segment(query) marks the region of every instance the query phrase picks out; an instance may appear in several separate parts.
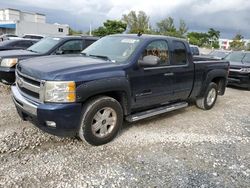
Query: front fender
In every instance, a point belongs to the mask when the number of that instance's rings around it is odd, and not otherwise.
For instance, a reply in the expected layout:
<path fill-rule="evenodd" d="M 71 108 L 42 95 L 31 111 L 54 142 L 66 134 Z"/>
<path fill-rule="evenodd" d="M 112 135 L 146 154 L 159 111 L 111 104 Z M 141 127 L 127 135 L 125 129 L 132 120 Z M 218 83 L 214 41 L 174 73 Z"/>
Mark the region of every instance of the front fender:
<path fill-rule="evenodd" d="M 114 78 L 109 78 L 101 79 L 85 82 L 77 87 L 76 91 L 77 97 L 77 101 L 79 102 L 83 102 L 87 100 L 89 98 L 93 96 L 109 92 L 115 92 L 119 91 L 124 92 L 127 96 L 127 97 L 131 96 L 131 92 L 130 87 L 128 80 L 124 77 L 112 77 Z"/>

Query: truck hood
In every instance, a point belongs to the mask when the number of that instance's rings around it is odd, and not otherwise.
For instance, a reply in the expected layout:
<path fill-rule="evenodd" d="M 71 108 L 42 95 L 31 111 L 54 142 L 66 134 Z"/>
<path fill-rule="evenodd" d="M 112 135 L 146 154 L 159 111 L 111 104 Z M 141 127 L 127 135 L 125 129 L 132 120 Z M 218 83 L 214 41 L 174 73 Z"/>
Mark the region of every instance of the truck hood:
<path fill-rule="evenodd" d="M 233 68 L 241 68 L 250 67 L 250 63 L 236 62 L 230 61 L 230 67 Z"/>
<path fill-rule="evenodd" d="M 11 57 L 15 58 L 13 57 L 26 56 L 35 56 L 40 54 L 26 50 L 8 50 L 6 51 L 0 51 L 0 58 L 6 58 Z"/>
<path fill-rule="evenodd" d="M 18 66 L 18 70 L 22 73 L 40 80 L 71 80 L 75 81 L 82 80 L 82 76 L 92 75 L 98 73 L 102 73 L 111 69 L 119 66 L 117 64 L 110 61 L 99 59 L 100 58 L 87 57 L 80 55 L 54 55 L 50 56 L 37 57 L 19 62 Z"/>

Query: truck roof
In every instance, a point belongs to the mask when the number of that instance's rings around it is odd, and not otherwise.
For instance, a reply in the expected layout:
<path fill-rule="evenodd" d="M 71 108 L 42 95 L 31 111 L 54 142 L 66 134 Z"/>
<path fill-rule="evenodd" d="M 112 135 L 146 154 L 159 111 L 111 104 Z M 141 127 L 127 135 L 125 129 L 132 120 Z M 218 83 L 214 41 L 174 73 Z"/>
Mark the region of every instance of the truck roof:
<path fill-rule="evenodd" d="M 86 36 L 58 36 L 54 35 L 56 36 L 46 36 L 49 37 L 53 38 L 68 39 L 89 39 L 98 40 L 99 38 L 100 37 Z"/>
<path fill-rule="evenodd" d="M 187 40 L 180 38 L 174 37 L 162 35 L 157 35 L 141 34 L 142 35 L 134 34 L 116 34 L 112 35 L 109 36 L 120 36 L 124 37 L 139 38 L 146 39 L 157 38 L 161 39 L 162 38 L 174 40 L 179 40 L 187 42 L 185 41 Z"/>

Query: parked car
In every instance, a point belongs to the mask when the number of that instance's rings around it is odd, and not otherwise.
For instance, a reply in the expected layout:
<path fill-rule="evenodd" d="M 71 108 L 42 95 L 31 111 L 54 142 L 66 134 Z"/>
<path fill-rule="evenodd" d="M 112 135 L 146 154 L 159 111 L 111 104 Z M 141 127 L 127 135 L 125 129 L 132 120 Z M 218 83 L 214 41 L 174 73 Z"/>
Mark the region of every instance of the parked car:
<path fill-rule="evenodd" d="M 44 38 L 46 37 L 44 35 L 30 34 L 26 34 L 21 38 L 32 39 L 40 40 Z"/>
<path fill-rule="evenodd" d="M 250 89 L 250 52 L 244 51 L 235 51 L 233 52 L 225 58 L 228 61 L 230 61 L 230 71 L 228 81 L 228 85 L 231 85 L 240 87 L 248 89 Z"/>
<path fill-rule="evenodd" d="M 10 50 L 25 49 L 26 49 L 31 46 L 37 42 L 38 42 L 38 40 L 24 39 L 14 39 L 10 40 L 7 40 L 0 43 L 0 51 Z"/>
<path fill-rule="evenodd" d="M 18 36 L 13 34 L 2 34 L 4 35 L 0 35 L 0 42 L 3 41 L 15 38 L 18 38 Z"/>
<path fill-rule="evenodd" d="M 97 40 L 99 38 L 86 36 L 82 37 L 69 36 L 65 36 L 63 37 L 48 37 L 41 40 L 27 49 L 28 50 L 16 50 L 4 51 L 0 52 L 0 81 L 6 84 L 13 84 L 15 80 L 15 69 L 17 62 L 22 61 L 20 60 L 41 56 L 51 55 L 74 54 L 78 54 L 84 49 L 91 44 Z"/>
<path fill-rule="evenodd" d="M 199 47 L 195 45 L 190 45 L 191 53 L 194 55 L 200 55 Z"/>
<path fill-rule="evenodd" d="M 17 78 L 16 85 L 11 87 L 13 99 L 20 117 L 24 120 L 29 120 L 46 132 L 61 136 L 77 136 L 93 145 L 99 145 L 107 143 L 115 137 L 123 123 L 123 119 L 133 122 L 159 114 L 186 107 L 189 100 L 194 99 L 198 107 L 205 110 L 211 109 L 216 102 L 217 94 L 224 95 L 229 66 L 227 61 L 205 61 L 193 62 L 189 45 L 185 40 L 163 36 L 141 35 L 110 35 L 102 38 L 84 50 L 81 55 L 50 56 L 25 60 L 18 64 L 16 72 Z"/>
<path fill-rule="evenodd" d="M 231 52 L 232 51 L 222 50 L 214 50 L 207 55 L 208 56 L 212 58 L 221 59 L 222 59 L 226 58 Z"/>

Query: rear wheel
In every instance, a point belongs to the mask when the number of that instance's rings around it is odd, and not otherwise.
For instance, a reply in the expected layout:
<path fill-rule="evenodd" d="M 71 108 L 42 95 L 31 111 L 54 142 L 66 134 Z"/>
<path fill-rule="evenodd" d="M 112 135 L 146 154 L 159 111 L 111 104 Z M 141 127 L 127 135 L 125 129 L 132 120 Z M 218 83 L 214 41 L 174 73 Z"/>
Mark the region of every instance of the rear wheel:
<path fill-rule="evenodd" d="M 82 119 L 81 124 L 78 135 L 83 140 L 85 140 L 92 145 L 101 145 L 106 143 L 112 140 L 117 134 L 123 122 L 123 112 L 120 103 L 113 98 L 104 96 L 100 97 L 98 97 L 94 98 L 85 104 L 85 106 L 82 113 Z"/>
<path fill-rule="evenodd" d="M 203 97 L 196 99 L 196 103 L 197 107 L 198 107 L 205 110 L 210 110 L 215 104 L 217 99 L 218 93 L 218 87 L 216 83 L 212 82 L 208 85 L 208 87 Z"/>

